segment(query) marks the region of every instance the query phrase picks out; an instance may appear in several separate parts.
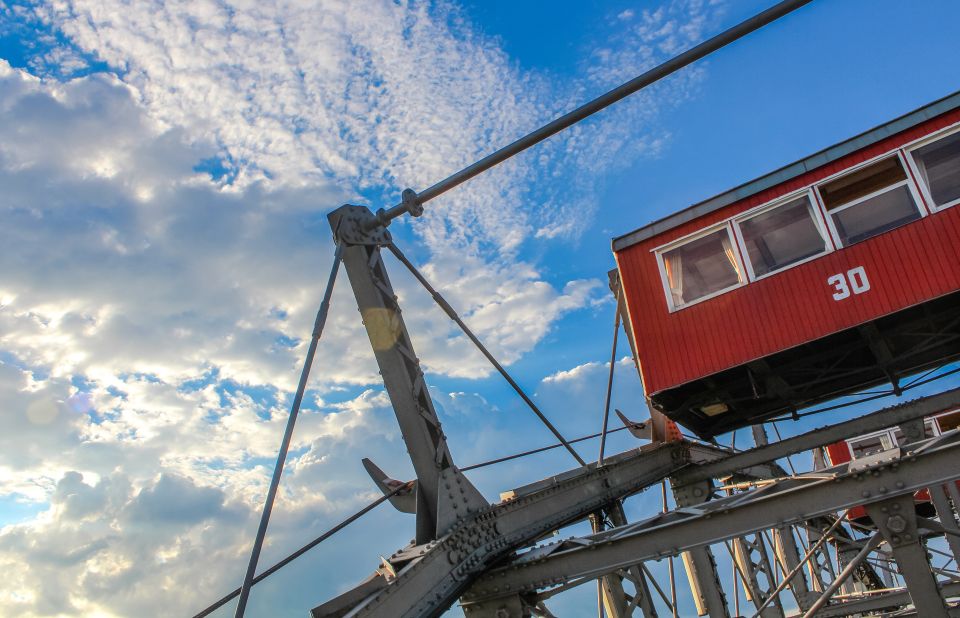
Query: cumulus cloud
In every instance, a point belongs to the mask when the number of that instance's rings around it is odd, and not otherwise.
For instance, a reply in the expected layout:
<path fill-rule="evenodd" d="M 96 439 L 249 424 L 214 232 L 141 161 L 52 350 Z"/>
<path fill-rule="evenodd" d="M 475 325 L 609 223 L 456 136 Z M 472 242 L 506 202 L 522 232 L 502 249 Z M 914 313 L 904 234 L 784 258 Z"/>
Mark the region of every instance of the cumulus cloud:
<path fill-rule="evenodd" d="M 699 0 L 678 0 L 642 14 L 584 61 L 585 78 L 559 87 L 542 77 L 521 71 L 492 41 L 476 33 L 453 4 L 329 0 L 321 5 L 285 1 L 226 5 L 210 2 L 149 3 L 136 8 L 117 2 L 74 0 L 36 8 L 38 18 L 62 31 L 77 48 L 121 71 L 153 118 L 167 126 L 183 128 L 191 138 L 218 145 L 220 157 L 240 186 L 261 180 L 296 186 L 336 178 L 378 200 L 391 200 L 403 186 L 423 188 L 577 104 L 643 71 L 679 48 L 697 41 L 718 10 Z M 492 246 L 505 251 L 516 250 L 526 237 L 576 237 L 595 205 L 597 175 L 639 155 L 656 153 L 665 135 L 635 130 L 654 118 L 658 110 L 686 96 L 698 75 L 690 70 L 660 92 L 639 94 L 600 117 L 554 138 L 535 153 L 519 157 L 436 202 L 418 228 L 431 245 Z M 549 188 L 561 176 L 570 184 L 557 191 Z"/>
<path fill-rule="evenodd" d="M 40 514 L 0 529 L 0 613 L 15 615 L 183 615 L 234 586 L 240 576 L 332 254 L 324 213 L 345 200 L 383 204 L 405 186 L 421 188 L 614 83 L 621 62 L 637 71 L 700 33 L 683 24 L 710 18 L 706 6 L 691 1 L 620 20 L 634 29 L 584 62 L 602 67 L 563 87 L 524 70 L 472 27 L 454 5 L 365 2 L 267 3 L 159 2 L 136 4 L 79 1 L 0 5 L 3 23 L 49 28 L 24 71 L 0 59 L 0 395 L 0 494 L 39 504 Z M 660 93 L 637 98 L 438 200 L 415 225 L 399 224 L 396 232 L 430 277 L 499 359 L 510 364 L 532 351 L 564 315 L 596 305 L 605 294 L 599 280 L 565 280 L 531 258 L 530 243 L 576 239 L 590 217 L 604 172 L 635 157 L 656 154 L 667 135 L 644 128 L 661 107 L 686 96 L 697 80 L 692 72 Z M 400 479 L 411 471 L 345 278 L 341 275 L 271 527 L 265 561 L 279 556 L 376 495 L 358 463 L 367 454 Z M 423 367 L 448 378 L 481 378 L 491 370 L 421 289 L 400 273 L 393 277 Z M 489 399 L 468 389 L 433 390 L 443 418 L 469 438 L 465 458 L 522 442 Z M 370 566 L 366 552 L 346 552 L 340 573 L 308 591 L 318 600 L 360 577 Z M 540 385 L 547 405 L 570 408 L 557 378 Z M 382 552 L 392 550 L 409 526 L 385 527 Z"/>

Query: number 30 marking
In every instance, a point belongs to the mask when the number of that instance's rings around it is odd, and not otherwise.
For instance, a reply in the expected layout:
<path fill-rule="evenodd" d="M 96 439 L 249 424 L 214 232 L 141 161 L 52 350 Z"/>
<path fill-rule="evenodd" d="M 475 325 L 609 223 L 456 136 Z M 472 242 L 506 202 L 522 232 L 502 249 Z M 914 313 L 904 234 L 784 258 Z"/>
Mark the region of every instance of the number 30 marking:
<path fill-rule="evenodd" d="M 853 294 L 862 294 L 870 289 L 870 284 L 864 268 L 865 267 L 859 266 L 842 273 L 836 274 L 831 276 L 827 279 L 827 283 L 833 287 L 835 291 L 832 296 L 835 301 L 841 301 L 851 296 L 851 289 Z"/>

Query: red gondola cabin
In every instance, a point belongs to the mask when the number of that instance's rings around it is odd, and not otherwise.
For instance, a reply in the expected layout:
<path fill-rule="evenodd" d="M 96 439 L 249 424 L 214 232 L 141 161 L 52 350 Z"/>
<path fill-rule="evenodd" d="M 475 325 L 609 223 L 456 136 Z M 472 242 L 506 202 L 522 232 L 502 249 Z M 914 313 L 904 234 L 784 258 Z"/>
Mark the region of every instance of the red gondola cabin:
<path fill-rule="evenodd" d="M 903 438 L 900 428 L 892 427 L 888 429 L 867 434 L 834 443 L 826 447 L 826 453 L 830 465 L 838 465 L 852 460 L 865 458 L 903 445 Z M 939 413 L 924 419 L 925 437 L 933 437 L 960 427 L 960 408 Z M 928 490 L 924 489 L 915 494 L 915 501 L 918 515 L 931 518 L 935 513 Z M 850 519 L 862 524 L 872 523 L 863 505 L 851 508 L 848 515 Z M 960 480 L 955 485 L 960 489 Z"/>
<path fill-rule="evenodd" d="M 882 126 L 612 241 L 629 318 L 628 325 L 647 396 L 653 406 L 705 438 L 879 383 L 891 382 L 897 390 L 901 377 L 960 358 L 960 206 L 960 148 L 960 92 Z"/>

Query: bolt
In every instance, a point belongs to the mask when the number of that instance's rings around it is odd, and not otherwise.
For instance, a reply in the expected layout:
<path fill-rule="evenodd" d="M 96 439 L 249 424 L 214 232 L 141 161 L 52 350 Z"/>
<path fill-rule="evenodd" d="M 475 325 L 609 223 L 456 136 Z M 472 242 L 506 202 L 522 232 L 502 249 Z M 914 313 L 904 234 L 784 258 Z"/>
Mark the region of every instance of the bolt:
<path fill-rule="evenodd" d="M 902 533 L 907 527 L 907 522 L 902 516 L 898 515 L 893 515 L 888 518 L 886 524 L 887 528 L 893 532 L 898 533 Z"/>

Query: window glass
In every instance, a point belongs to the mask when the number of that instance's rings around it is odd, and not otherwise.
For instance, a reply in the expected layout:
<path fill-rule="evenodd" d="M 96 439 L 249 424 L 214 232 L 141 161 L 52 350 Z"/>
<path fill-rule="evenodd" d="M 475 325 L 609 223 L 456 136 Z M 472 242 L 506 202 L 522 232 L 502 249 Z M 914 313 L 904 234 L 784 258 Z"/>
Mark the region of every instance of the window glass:
<path fill-rule="evenodd" d="M 861 458 L 892 448 L 892 443 L 888 434 L 885 433 L 848 440 L 853 458 Z"/>
<path fill-rule="evenodd" d="M 818 188 L 843 245 L 853 244 L 920 218 L 920 214 L 907 185 L 907 176 L 898 157 L 893 156 L 823 185 Z"/>
<path fill-rule="evenodd" d="M 926 420 L 924 424 L 924 430 L 925 438 L 933 437 L 937 434 L 933 420 Z M 904 443 L 902 430 L 898 427 L 893 430 L 894 437 L 896 445 L 900 445 Z"/>
<path fill-rule="evenodd" d="M 740 222 L 739 226 L 755 276 L 761 276 L 825 251 L 825 241 L 815 223 L 812 206 L 807 195 Z"/>
<path fill-rule="evenodd" d="M 727 229 L 723 228 L 714 232 L 663 253 L 663 262 L 674 307 L 678 307 L 714 293 L 736 285 L 742 281 L 737 261 Z"/>
<path fill-rule="evenodd" d="M 954 134 L 930 144 L 924 146 L 913 151 L 912 155 L 917 165 L 923 182 L 929 190 L 930 195 L 937 206 L 943 206 L 960 200 L 960 132 Z"/>

